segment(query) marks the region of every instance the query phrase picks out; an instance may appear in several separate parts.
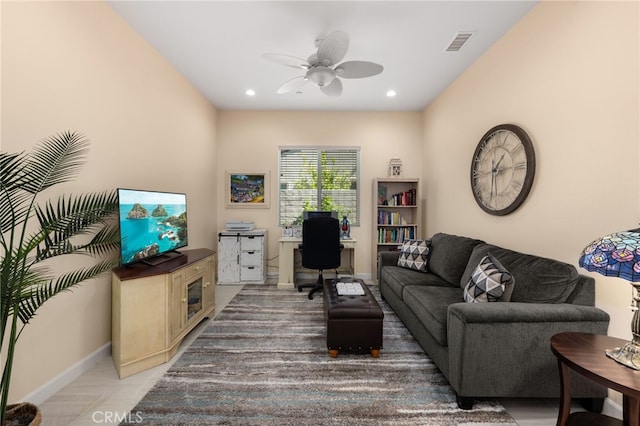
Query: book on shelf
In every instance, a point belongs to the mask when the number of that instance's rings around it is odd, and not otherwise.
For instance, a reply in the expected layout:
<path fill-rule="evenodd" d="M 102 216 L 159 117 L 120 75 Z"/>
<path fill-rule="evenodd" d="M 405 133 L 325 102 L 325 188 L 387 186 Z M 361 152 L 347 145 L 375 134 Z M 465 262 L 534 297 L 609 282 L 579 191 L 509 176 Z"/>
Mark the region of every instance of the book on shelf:
<path fill-rule="evenodd" d="M 380 205 L 399 206 L 416 206 L 417 195 L 416 190 L 417 189 L 413 188 L 406 191 L 393 194 L 383 203 Z"/>
<path fill-rule="evenodd" d="M 384 244 L 394 243 L 401 244 L 407 240 L 415 239 L 415 227 L 411 226 L 406 227 L 390 228 L 382 228 L 378 230 L 378 244 Z"/>
<path fill-rule="evenodd" d="M 406 225 L 407 221 L 402 217 L 399 212 L 395 212 L 383 211 L 382 210 L 378 212 L 378 225 Z"/>

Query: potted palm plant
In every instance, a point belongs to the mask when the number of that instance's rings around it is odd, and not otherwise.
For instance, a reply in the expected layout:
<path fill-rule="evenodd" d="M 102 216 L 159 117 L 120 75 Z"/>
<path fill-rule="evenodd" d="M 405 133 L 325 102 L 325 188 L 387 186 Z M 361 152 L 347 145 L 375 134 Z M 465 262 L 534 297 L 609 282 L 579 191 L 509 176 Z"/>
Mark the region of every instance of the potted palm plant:
<path fill-rule="evenodd" d="M 117 263 L 115 251 L 119 244 L 117 224 L 112 215 L 117 209 L 117 194 L 114 190 L 80 195 L 60 195 L 56 201 L 39 201 L 38 196 L 51 187 L 71 181 L 76 177 L 85 161 L 89 143 L 85 137 L 75 132 L 64 132 L 43 140 L 29 153 L 0 153 L 0 243 L 2 250 L 0 262 L 0 351 L 6 352 L 2 373 L 0 393 L 0 425 L 9 424 L 9 416 L 24 417 L 31 406 L 7 405 L 16 344 L 23 330 L 43 304 L 57 294 L 113 268 Z M 55 274 L 47 267 L 47 261 L 62 256 L 88 255 L 94 258 L 88 266 L 81 266 L 71 271 Z M 37 425 L 40 414 L 37 410 L 34 416 Z M 25 424 L 34 424 L 28 418 Z"/>

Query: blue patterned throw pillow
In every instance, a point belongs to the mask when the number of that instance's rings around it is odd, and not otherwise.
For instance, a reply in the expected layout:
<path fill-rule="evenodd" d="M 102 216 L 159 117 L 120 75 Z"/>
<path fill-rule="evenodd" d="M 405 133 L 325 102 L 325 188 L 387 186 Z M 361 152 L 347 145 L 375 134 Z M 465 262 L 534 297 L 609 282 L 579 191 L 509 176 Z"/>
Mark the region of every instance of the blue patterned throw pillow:
<path fill-rule="evenodd" d="M 423 272 L 427 271 L 430 248 L 430 240 L 408 240 L 403 243 L 400 255 L 398 259 L 397 266 L 415 270 Z"/>
<path fill-rule="evenodd" d="M 464 298 L 466 302 L 506 302 L 510 301 L 514 283 L 514 278 L 500 263 L 494 256 L 489 253 L 482 258 L 464 289 Z"/>

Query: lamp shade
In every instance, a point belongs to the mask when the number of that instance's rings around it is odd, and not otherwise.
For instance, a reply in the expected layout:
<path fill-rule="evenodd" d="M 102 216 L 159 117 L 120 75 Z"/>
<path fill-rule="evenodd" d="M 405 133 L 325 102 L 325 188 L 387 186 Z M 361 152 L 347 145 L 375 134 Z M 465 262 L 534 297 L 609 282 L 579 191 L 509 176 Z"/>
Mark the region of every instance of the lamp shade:
<path fill-rule="evenodd" d="M 619 277 L 631 282 L 640 282 L 640 232 L 632 231 L 623 231 L 604 236 L 594 241 L 585 247 L 582 252 L 579 259 L 579 265 L 586 270 L 599 273 L 606 276 Z"/>
<path fill-rule="evenodd" d="M 640 371 L 640 233 L 637 229 L 628 231 L 619 232 L 604 236 L 588 245 L 583 250 L 579 259 L 579 265 L 589 271 L 596 272 L 606 276 L 622 278 L 630 282 L 633 289 L 632 304 L 631 308 L 634 313 L 631 322 L 632 341 L 627 343 L 622 347 L 605 350 L 606 355 L 622 365 Z"/>

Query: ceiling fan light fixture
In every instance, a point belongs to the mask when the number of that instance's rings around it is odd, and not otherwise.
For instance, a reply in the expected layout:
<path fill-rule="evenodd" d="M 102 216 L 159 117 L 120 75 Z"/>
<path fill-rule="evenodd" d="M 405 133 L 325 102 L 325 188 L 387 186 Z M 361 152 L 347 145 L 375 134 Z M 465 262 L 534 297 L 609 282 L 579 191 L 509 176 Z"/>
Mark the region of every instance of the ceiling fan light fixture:
<path fill-rule="evenodd" d="M 334 31 L 325 38 L 316 40 L 317 51 L 311 54 L 306 61 L 293 56 L 273 53 L 266 53 L 262 55 L 264 59 L 294 68 L 301 68 L 305 70 L 305 74 L 291 79 L 278 88 L 276 94 L 291 93 L 301 93 L 300 88 L 310 81 L 319 88 L 321 92 L 328 96 L 335 97 L 340 96 L 343 90 L 342 79 L 349 79 L 370 77 L 380 74 L 383 70 L 383 65 L 366 61 L 350 61 L 342 62 L 347 52 L 349 45 L 349 37 L 344 31 Z"/>
<path fill-rule="evenodd" d="M 331 83 L 336 76 L 335 71 L 328 67 L 322 66 L 318 66 L 311 69 L 307 72 L 306 77 L 317 86 L 322 87 Z"/>

